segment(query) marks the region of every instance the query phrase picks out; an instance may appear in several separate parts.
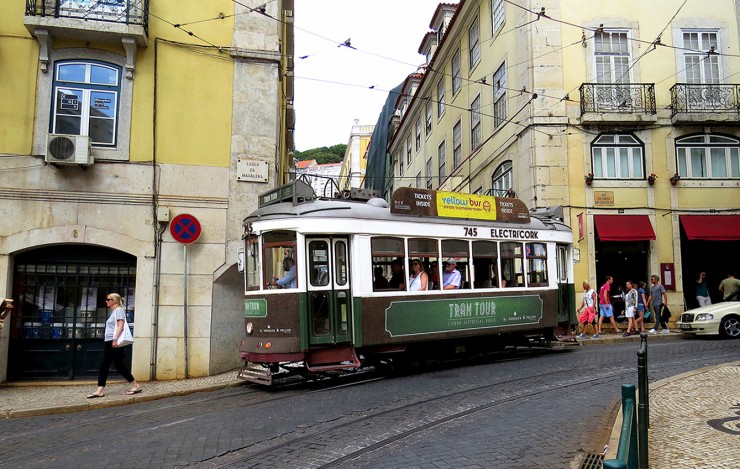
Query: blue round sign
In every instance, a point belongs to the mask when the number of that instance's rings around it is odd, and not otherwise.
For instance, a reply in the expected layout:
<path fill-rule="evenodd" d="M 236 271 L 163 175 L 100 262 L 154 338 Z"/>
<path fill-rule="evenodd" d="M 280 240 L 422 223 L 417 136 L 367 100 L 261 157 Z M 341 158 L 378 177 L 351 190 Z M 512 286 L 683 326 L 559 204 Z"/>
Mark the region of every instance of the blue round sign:
<path fill-rule="evenodd" d="M 170 222 L 170 231 L 174 239 L 180 243 L 185 244 L 190 244 L 196 241 L 199 237 L 201 233 L 201 226 L 198 220 L 193 216 L 189 214 L 179 214 Z"/>

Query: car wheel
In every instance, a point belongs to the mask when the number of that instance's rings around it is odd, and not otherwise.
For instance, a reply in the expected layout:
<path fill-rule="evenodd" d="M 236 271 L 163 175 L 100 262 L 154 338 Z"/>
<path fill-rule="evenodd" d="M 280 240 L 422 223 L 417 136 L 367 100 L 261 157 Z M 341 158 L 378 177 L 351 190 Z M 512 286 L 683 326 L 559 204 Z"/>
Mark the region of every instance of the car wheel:
<path fill-rule="evenodd" d="M 736 317 L 730 316 L 722 319 L 719 330 L 721 336 L 728 338 L 740 338 L 740 319 Z"/>

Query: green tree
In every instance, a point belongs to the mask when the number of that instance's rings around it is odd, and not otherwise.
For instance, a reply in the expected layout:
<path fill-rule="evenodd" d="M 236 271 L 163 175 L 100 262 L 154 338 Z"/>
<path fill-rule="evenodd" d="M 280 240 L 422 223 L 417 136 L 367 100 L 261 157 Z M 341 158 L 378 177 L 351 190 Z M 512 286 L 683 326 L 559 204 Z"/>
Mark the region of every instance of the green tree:
<path fill-rule="evenodd" d="M 343 161 L 347 145 L 345 144 L 337 144 L 330 147 L 323 147 L 315 148 L 304 151 L 296 151 L 295 154 L 296 159 L 300 161 L 312 160 L 312 159 L 316 160 L 318 164 L 339 163 Z"/>

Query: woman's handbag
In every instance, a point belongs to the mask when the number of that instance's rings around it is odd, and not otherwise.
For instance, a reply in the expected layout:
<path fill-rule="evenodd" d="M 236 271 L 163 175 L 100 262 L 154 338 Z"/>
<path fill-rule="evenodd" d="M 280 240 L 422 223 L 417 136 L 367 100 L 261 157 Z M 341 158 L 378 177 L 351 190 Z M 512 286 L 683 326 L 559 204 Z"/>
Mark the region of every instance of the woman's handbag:
<path fill-rule="evenodd" d="M 131 333 L 128 323 L 125 320 L 122 334 L 118 337 L 117 342 L 117 347 L 122 347 L 130 345 L 134 343 L 134 339 Z"/>

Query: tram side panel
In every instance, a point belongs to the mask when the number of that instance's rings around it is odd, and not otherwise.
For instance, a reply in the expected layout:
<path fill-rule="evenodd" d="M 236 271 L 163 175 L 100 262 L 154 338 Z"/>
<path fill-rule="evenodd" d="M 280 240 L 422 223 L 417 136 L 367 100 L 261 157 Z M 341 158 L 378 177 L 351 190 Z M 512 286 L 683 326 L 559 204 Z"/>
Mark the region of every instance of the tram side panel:
<path fill-rule="evenodd" d="M 427 341 L 502 335 L 521 335 L 539 333 L 548 338 L 552 337 L 552 332 L 557 326 L 558 293 L 554 290 L 499 292 L 469 292 L 452 296 L 435 296 L 429 299 L 419 295 L 368 297 L 361 298 L 362 332 L 356 347 L 369 348 Z"/>
<path fill-rule="evenodd" d="M 299 361 L 304 359 L 303 353 L 304 347 L 301 342 L 302 332 L 305 326 L 302 322 L 303 315 L 299 314 L 302 305 L 305 301 L 305 293 L 293 292 L 280 294 L 245 296 L 245 306 L 244 339 L 240 347 L 241 359 L 245 361 L 265 363 Z"/>

